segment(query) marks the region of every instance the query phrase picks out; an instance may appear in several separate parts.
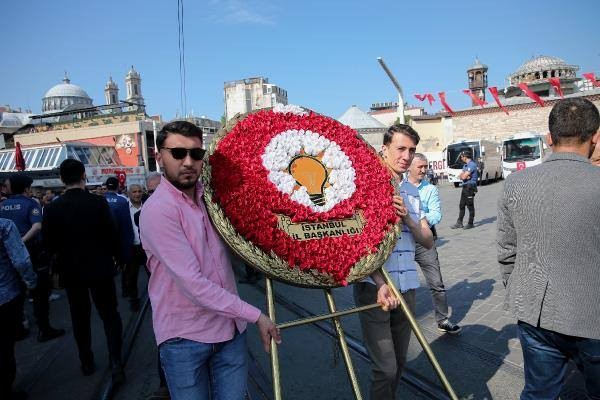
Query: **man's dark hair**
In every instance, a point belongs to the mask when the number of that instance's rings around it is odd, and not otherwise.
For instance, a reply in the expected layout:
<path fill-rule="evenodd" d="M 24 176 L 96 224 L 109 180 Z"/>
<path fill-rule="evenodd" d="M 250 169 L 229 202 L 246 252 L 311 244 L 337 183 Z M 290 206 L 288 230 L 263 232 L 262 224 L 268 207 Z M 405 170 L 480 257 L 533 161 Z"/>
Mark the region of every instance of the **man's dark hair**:
<path fill-rule="evenodd" d="M 198 137 L 202 142 L 203 134 L 202 129 L 192 123 L 185 121 L 178 120 L 167 123 L 159 132 L 157 136 L 156 141 L 157 149 L 160 150 L 163 146 L 165 141 L 169 134 L 177 134 L 188 137 Z"/>
<path fill-rule="evenodd" d="M 119 182 L 118 178 L 114 177 L 108 177 L 105 183 L 107 190 L 115 191 L 117 190 L 119 186 Z"/>
<path fill-rule="evenodd" d="M 586 99 L 578 97 L 560 100 L 555 104 L 550 113 L 549 118 L 549 129 L 553 144 L 559 144 L 563 141 L 575 141 L 579 143 L 583 143 L 589 139 L 597 132 L 600 125 L 600 115 L 598 109 L 593 103 Z"/>
<path fill-rule="evenodd" d="M 460 156 L 463 156 L 468 158 L 471 159 L 473 158 L 471 150 L 463 150 L 462 152 L 461 150 Z"/>
<path fill-rule="evenodd" d="M 10 175 L 8 179 L 10 183 L 11 192 L 16 195 L 19 194 L 23 194 L 27 188 L 29 188 L 33 184 L 33 179 L 26 175 L 22 173 L 15 173 Z"/>
<path fill-rule="evenodd" d="M 61 163 L 59 168 L 60 174 L 61 179 L 65 185 L 70 185 L 79 183 L 80 181 L 84 179 L 85 172 L 85 168 L 83 163 L 77 160 L 73 159 L 66 159 Z"/>
<path fill-rule="evenodd" d="M 386 146 L 390 144 L 395 133 L 403 134 L 411 138 L 415 145 L 418 145 L 420 138 L 418 133 L 411 127 L 405 124 L 394 124 L 384 133 L 383 142 Z"/>

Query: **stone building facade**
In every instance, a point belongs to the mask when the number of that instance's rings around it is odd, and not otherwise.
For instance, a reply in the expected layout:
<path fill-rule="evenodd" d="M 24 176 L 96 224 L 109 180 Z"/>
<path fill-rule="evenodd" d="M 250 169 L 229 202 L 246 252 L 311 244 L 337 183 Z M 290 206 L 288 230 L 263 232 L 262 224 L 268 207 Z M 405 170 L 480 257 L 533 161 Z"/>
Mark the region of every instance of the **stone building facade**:
<path fill-rule="evenodd" d="M 268 78 L 260 77 L 255 77 L 229 82 L 225 82 L 224 86 L 225 108 L 225 116 L 227 121 L 239 113 L 243 114 L 252 111 L 260 109 L 273 107 L 278 104 L 288 105 L 287 91 L 275 85 L 268 82 Z"/>
<path fill-rule="evenodd" d="M 517 133 L 529 131 L 543 134 L 548 132 L 548 117 L 553 105 L 561 98 L 545 99 L 545 107 L 540 107 L 537 103 L 530 101 L 524 103 L 505 106 L 509 113 L 507 116 L 498 106 L 480 109 L 475 108 L 455 112 L 452 118 L 453 132 L 454 137 L 477 138 L 498 141 Z M 600 89 L 572 94 L 567 97 L 583 97 L 591 101 L 600 109 Z"/>

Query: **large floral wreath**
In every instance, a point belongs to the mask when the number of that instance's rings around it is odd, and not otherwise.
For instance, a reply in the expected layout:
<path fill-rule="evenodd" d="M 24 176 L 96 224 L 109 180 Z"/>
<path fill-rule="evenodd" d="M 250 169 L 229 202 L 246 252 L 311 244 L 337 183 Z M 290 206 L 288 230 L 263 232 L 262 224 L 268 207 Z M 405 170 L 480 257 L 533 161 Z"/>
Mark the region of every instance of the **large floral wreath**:
<path fill-rule="evenodd" d="M 391 251 L 397 239 L 397 219 L 392 202 L 394 191 L 387 169 L 383 166 L 374 150 L 361 139 L 354 130 L 330 118 L 293 106 L 280 106 L 270 110 L 265 110 L 239 117 L 220 133 L 209 149 L 209 158 L 203 174 L 207 207 L 217 229 L 234 250 L 248 262 L 271 276 L 294 284 L 318 287 L 329 287 L 343 285 L 363 278 L 381 266 Z M 309 240 L 299 240 L 280 227 L 282 218 L 293 224 L 311 223 L 318 228 L 354 217 L 362 222 L 361 231 L 335 236 L 306 236 Z M 303 176 L 303 171 L 316 171 L 320 177 L 315 181 L 314 174 Z"/>

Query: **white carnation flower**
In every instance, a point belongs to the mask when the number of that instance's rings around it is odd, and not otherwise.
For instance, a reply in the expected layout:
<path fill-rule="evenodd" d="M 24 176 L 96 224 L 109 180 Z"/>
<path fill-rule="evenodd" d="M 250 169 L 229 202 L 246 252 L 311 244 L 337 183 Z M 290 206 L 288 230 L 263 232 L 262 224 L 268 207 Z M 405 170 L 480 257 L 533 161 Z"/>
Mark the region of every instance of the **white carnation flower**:
<path fill-rule="evenodd" d="M 297 115 L 302 115 L 300 116 L 308 115 L 308 112 L 306 111 L 302 108 L 296 105 L 288 104 L 289 105 L 284 105 L 280 103 L 277 103 L 273 108 L 273 112 L 278 113 L 291 113 Z"/>
<path fill-rule="evenodd" d="M 355 180 L 356 174 L 350 160 L 337 143 L 333 142 L 316 132 L 300 130 L 288 130 L 277 135 L 269 142 L 262 157 L 263 166 L 269 171 L 268 179 L 283 193 L 288 194 L 293 201 L 308 207 L 317 212 L 326 212 L 330 210 L 342 201 L 350 198 L 356 190 Z M 321 206 L 313 203 L 307 188 L 299 185 L 295 178 L 288 172 L 288 168 L 294 157 L 300 155 L 302 151 L 306 154 L 314 157 L 324 153 L 321 162 L 329 171 L 327 178 L 328 185 L 323 191 L 325 203 Z"/>

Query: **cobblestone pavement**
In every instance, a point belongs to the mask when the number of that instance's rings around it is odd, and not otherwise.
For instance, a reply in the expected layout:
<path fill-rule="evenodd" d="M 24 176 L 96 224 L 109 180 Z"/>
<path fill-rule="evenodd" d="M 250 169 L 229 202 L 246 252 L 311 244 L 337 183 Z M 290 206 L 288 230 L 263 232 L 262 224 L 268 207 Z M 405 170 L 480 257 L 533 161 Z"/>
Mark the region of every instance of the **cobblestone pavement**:
<path fill-rule="evenodd" d="M 514 318 L 503 310 L 504 290 L 500 278 L 496 255 L 496 234 L 497 200 L 501 193 L 503 186 L 503 181 L 481 187 L 475 197 L 476 214 L 475 219 L 475 228 L 470 230 L 452 230 L 448 227 L 456 222 L 458 215 L 458 205 L 460 198 L 460 190 L 448 185 L 440 187 L 443 209 L 443 218 L 437 229 L 439 239 L 437 243 L 443 277 L 451 310 L 451 320 L 464 328 L 460 339 L 498 355 L 506 361 L 522 367 L 523 361 Z M 424 324 L 434 325 L 434 320 L 430 311 L 432 307 L 426 284 L 421 274 L 421 287 L 417 295 L 417 315 Z"/>

